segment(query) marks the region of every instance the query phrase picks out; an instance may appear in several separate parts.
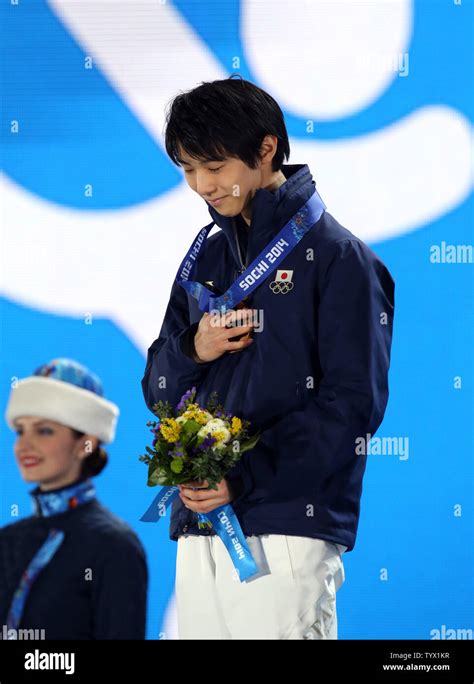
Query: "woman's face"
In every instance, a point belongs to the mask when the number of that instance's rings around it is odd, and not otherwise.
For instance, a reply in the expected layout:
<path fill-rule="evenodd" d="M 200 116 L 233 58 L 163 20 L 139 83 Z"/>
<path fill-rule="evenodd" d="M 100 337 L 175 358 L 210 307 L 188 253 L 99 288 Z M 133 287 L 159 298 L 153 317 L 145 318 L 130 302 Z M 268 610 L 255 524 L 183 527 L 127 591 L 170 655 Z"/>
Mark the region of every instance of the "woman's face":
<path fill-rule="evenodd" d="M 22 478 L 27 482 L 37 482 L 44 491 L 58 488 L 70 484 L 79 479 L 83 459 L 88 456 L 97 444 L 97 439 L 87 434 L 77 439 L 70 428 L 54 421 L 38 417 L 22 416 L 15 420 L 17 437 L 14 448 L 15 454 Z"/>

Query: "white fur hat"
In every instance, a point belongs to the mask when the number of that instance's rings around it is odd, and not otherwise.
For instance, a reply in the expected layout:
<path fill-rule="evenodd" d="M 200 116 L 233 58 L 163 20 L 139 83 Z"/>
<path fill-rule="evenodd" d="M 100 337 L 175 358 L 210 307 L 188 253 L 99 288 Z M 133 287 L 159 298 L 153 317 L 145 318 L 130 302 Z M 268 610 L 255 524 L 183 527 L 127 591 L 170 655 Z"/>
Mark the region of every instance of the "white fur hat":
<path fill-rule="evenodd" d="M 19 381 L 11 391 L 5 415 L 7 423 L 14 431 L 17 427 L 14 423 L 15 419 L 24 416 L 36 416 L 52 420 L 98 438 L 101 442 L 108 443 L 113 442 L 119 411 L 118 406 L 104 398 L 100 379 L 85 367 L 71 359 L 60 358 L 53 360 L 37 369 L 33 375 Z"/>

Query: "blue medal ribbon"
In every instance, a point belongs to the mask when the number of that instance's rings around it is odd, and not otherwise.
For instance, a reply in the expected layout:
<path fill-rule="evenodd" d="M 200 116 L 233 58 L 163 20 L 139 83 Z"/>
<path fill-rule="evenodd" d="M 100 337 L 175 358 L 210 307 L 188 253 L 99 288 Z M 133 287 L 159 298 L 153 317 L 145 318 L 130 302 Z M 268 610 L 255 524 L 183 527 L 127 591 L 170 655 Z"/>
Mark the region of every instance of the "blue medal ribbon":
<path fill-rule="evenodd" d="M 225 504 L 206 514 L 198 513 L 199 526 L 212 526 L 217 534 L 223 542 L 227 549 L 241 581 L 245 581 L 258 572 L 258 568 L 248 546 L 243 532 L 231 504 Z M 166 511 L 173 501 L 179 494 L 179 489 L 176 485 L 167 487 L 162 487 L 148 509 L 140 519 L 143 522 L 156 522 L 166 515 Z"/>
<path fill-rule="evenodd" d="M 305 235 L 320 218 L 327 207 L 315 189 L 313 194 L 307 201 L 292 217 L 272 240 L 268 244 L 224 294 L 217 296 L 201 283 L 192 280 L 196 267 L 205 247 L 207 235 L 214 225 L 214 221 L 201 229 L 187 253 L 178 270 L 176 281 L 198 301 L 199 309 L 204 312 L 216 311 L 222 313 L 236 306 L 260 285 L 291 252 Z"/>
<path fill-rule="evenodd" d="M 149 507 L 140 519 L 143 522 L 157 522 L 162 517 L 166 515 L 166 510 L 179 495 L 179 488 L 176 486 L 166 486 L 161 488 Z"/>
<path fill-rule="evenodd" d="M 226 546 L 235 568 L 238 573 L 240 581 L 245 581 L 259 572 L 257 565 L 248 546 L 244 535 L 235 513 L 231 505 L 227 504 L 215 509 L 202 516 L 211 522 L 217 534 Z"/>

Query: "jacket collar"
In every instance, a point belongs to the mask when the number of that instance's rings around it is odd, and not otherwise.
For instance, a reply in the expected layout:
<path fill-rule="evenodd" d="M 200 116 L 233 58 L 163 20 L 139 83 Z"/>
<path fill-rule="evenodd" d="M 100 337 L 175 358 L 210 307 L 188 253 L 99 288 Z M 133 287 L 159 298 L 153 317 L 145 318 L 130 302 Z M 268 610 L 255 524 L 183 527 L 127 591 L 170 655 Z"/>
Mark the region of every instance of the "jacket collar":
<path fill-rule="evenodd" d="M 208 205 L 209 212 L 213 220 L 222 230 L 227 238 L 236 263 L 240 267 L 240 262 L 237 244 L 237 230 L 248 230 L 247 260 L 242 253 L 245 265 L 249 265 L 260 253 L 270 241 L 309 198 L 315 192 L 315 183 L 306 163 L 293 165 L 283 165 L 281 169 L 287 180 L 280 187 L 273 191 L 262 188 L 257 189 L 252 204 L 252 210 L 251 223 L 249 229 L 241 216 L 231 217 L 225 217 L 218 213 L 214 207 Z"/>
<path fill-rule="evenodd" d="M 91 480 L 88 478 L 57 489 L 46 491 L 42 491 L 39 486 L 30 492 L 33 500 L 33 511 L 36 516 L 43 517 L 48 517 L 71 510 L 95 498 L 96 492 L 94 485 Z"/>

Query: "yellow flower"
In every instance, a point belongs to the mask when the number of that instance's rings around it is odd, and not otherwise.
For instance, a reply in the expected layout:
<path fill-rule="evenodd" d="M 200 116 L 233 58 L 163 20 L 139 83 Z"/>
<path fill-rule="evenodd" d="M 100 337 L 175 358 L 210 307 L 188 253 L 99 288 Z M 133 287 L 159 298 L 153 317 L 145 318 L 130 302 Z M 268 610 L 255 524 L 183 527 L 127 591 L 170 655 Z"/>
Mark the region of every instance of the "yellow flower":
<path fill-rule="evenodd" d="M 213 451 L 217 449 L 222 449 L 226 447 L 231 437 L 230 431 L 225 427 L 219 429 L 214 429 L 211 433 L 212 437 L 213 437 L 217 440 L 211 448 Z"/>
<path fill-rule="evenodd" d="M 177 423 L 175 419 L 171 418 L 165 418 L 161 423 L 160 431 L 163 436 L 165 440 L 171 443 L 178 441 L 181 429 L 181 426 Z"/>
<path fill-rule="evenodd" d="M 212 417 L 210 413 L 206 411 L 201 409 L 197 404 L 190 404 L 187 409 L 182 415 L 182 419 L 183 418 L 187 420 L 192 420 L 196 421 L 199 425 L 205 425 Z"/>
<path fill-rule="evenodd" d="M 199 410 L 199 407 L 197 403 L 190 403 L 188 405 L 185 413 L 194 411 Z"/>
<path fill-rule="evenodd" d="M 217 442 L 221 442 L 225 440 L 229 436 L 225 434 L 228 431 L 221 430 L 217 430 L 212 433 L 212 437 L 214 437 L 215 438 Z"/>
<path fill-rule="evenodd" d="M 232 419 L 230 431 L 232 435 L 234 435 L 238 433 L 242 428 L 242 422 L 239 418 L 234 416 Z"/>

